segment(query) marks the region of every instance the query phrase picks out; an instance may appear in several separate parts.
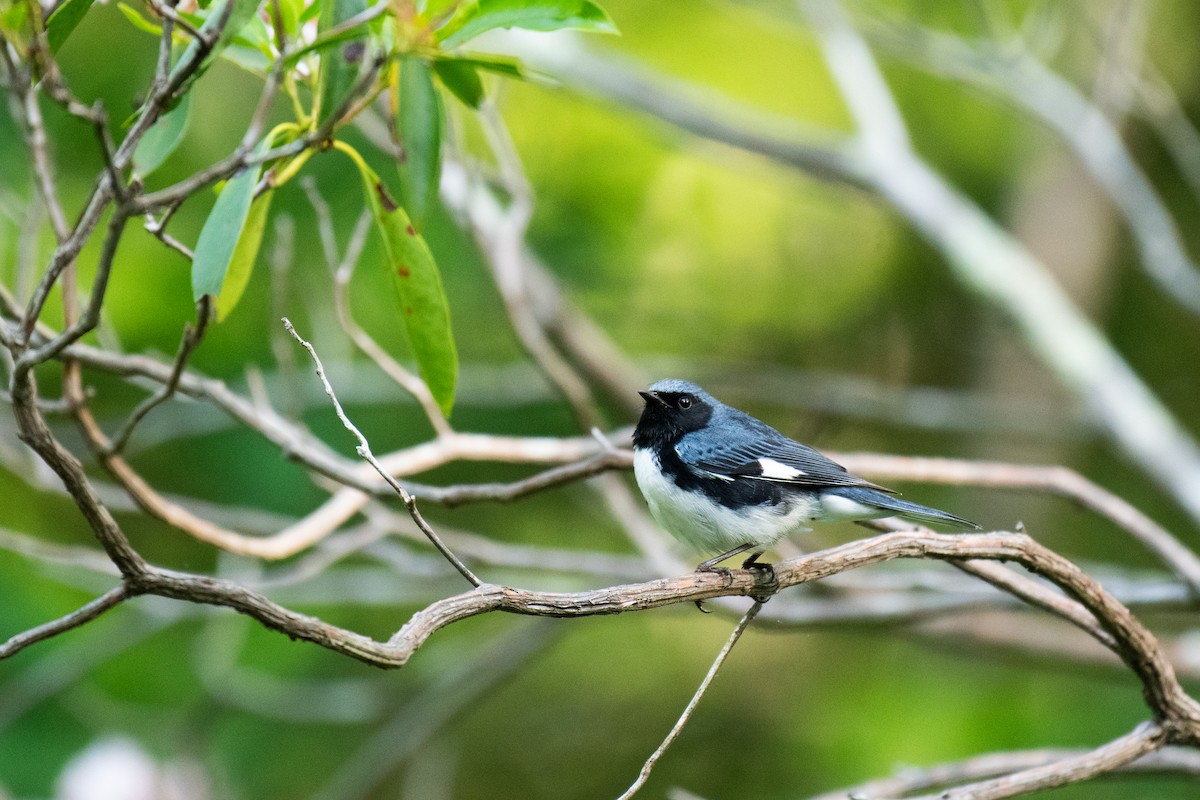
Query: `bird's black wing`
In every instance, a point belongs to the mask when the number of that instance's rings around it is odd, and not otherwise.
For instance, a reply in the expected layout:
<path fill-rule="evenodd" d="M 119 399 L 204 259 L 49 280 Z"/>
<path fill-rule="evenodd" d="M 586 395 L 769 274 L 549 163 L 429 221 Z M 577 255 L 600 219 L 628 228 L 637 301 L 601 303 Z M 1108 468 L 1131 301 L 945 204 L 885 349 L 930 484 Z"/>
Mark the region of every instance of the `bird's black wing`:
<path fill-rule="evenodd" d="M 675 448 L 681 459 L 693 470 L 726 480 L 744 479 L 759 480 L 791 485 L 816 487 L 829 486 L 865 487 L 892 492 L 849 472 L 843 467 L 814 449 L 791 439 L 755 418 L 736 412 L 704 430 L 702 435 L 690 434 L 682 438 Z"/>

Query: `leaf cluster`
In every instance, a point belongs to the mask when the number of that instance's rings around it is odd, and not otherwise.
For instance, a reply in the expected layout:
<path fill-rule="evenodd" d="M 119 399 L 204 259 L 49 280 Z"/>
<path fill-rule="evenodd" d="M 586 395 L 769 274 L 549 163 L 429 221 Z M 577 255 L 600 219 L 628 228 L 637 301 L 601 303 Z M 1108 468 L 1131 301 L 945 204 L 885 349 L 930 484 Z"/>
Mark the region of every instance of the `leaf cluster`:
<path fill-rule="evenodd" d="M 141 8 L 118 2 L 121 11 L 133 27 L 172 42 L 175 86 L 166 109 L 143 108 L 138 114 L 159 114 L 138 144 L 131 161 L 134 178 L 145 182 L 186 139 L 191 121 L 190 89 L 219 60 L 228 61 L 278 86 L 289 98 L 293 118 L 276 126 L 256 143 L 248 143 L 243 168 L 223 184 L 195 245 L 192 268 L 193 300 L 212 297 L 218 322 L 233 312 L 250 281 L 269 216 L 273 192 L 296 177 L 314 154 L 332 148 L 346 155 L 362 175 L 363 205 L 370 210 L 383 243 L 397 299 L 396 307 L 421 376 L 446 414 L 453 406 L 458 366 L 449 308 L 437 262 L 422 234 L 422 226 L 437 197 L 447 119 L 444 96 L 449 93 L 471 113 L 479 110 L 488 93 L 482 72 L 524 81 L 529 75 L 515 59 L 465 49 L 482 35 L 500 28 L 616 32 L 607 14 L 591 0 L 395 0 L 371 4 L 366 0 L 214 0 L 183 10 L 148 0 Z M 397 192 L 392 190 L 355 148 L 341 138 L 341 131 L 380 98 L 387 101 L 395 150 Z M 66 0 L 45 21 L 45 35 L 52 52 L 62 46 L 90 9 L 93 0 Z M 24 24 L 29 10 L 20 15 L 5 20 L 6 29 Z"/>

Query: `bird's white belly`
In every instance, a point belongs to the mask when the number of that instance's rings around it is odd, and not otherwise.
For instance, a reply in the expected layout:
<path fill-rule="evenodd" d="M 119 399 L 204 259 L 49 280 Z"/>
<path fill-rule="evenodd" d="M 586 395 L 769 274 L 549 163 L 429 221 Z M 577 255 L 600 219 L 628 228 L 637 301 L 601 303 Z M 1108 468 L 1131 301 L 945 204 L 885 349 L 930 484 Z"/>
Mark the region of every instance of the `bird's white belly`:
<path fill-rule="evenodd" d="M 717 503 L 701 493 L 682 490 L 658 468 L 653 452 L 647 449 L 637 449 L 634 458 L 635 477 L 655 519 L 674 536 L 702 553 L 717 554 L 749 543 L 756 549 L 765 549 L 791 533 L 807 529 L 806 525 L 818 510 L 815 502 L 806 502 L 799 497 L 777 505 L 750 506 L 735 510 Z"/>

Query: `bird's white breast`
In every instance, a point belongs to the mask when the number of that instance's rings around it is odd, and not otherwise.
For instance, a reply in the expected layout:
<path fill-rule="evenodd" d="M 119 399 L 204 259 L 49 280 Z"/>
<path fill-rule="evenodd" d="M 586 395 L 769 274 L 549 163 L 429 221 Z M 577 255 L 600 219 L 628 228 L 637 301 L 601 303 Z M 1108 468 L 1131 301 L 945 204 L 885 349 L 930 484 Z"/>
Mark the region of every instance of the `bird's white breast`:
<path fill-rule="evenodd" d="M 818 510 L 816 503 L 798 496 L 778 505 L 764 504 L 735 510 L 717 503 L 701 493 L 680 489 L 671 478 L 663 473 L 652 450 L 641 448 L 635 450 L 634 463 L 635 478 L 655 519 L 675 537 L 703 553 L 715 554 L 747 544 L 764 549 L 791 533 L 808 529 L 804 526 Z"/>

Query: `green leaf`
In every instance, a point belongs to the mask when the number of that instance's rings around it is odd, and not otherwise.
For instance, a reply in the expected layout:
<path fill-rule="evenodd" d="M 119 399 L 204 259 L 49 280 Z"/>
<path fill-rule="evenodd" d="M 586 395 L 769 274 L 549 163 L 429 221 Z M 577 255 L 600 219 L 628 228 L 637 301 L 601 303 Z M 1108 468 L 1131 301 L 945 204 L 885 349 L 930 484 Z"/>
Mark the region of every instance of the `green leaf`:
<path fill-rule="evenodd" d="M 356 152 L 343 147 L 359 168 L 367 201 L 384 242 L 388 268 L 399 296 L 402 320 L 421 375 L 444 413 L 449 414 L 453 405 L 458 369 L 458 359 L 453 337 L 447 300 L 437 265 L 426 242 L 416 230 L 408 216 L 389 195 L 378 175 L 371 170 Z"/>
<path fill-rule="evenodd" d="M 239 302 L 249 282 L 261 244 L 271 202 L 274 192 L 267 191 L 252 202 L 229 264 L 222 287 L 216 301 L 217 322 L 223 321 Z"/>
<path fill-rule="evenodd" d="M 429 63 L 419 57 L 405 57 L 400 64 L 400 103 L 397 122 L 397 131 L 405 153 L 405 160 L 400 169 L 405 205 L 419 226 L 436 197 L 441 167 L 440 157 L 443 111 L 441 99 L 435 88 Z"/>
<path fill-rule="evenodd" d="M 363 38 L 370 28 L 372 22 L 368 21 L 329 36 L 320 36 L 311 42 L 288 52 L 284 62 L 284 67 L 291 67 L 305 56 L 311 53 L 322 53 L 338 44 Z M 349 83 L 345 88 L 349 89 Z"/>
<path fill-rule="evenodd" d="M 282 31 L 276 31 L 277 38 L 281 33 L 290 39 L 294 37 L 300 24 L 300 18 L 306 10 L 304 6 L 303 0 L 279 0 L 279 12 L 282 24 Z"/>
<path fill-rule="evenodd" d="M 349 37 L 349 41 L 336 48 L 327 50 L 322 54 L 318 79 L 316 118 L 319 124 L 324 124 L 335 113 L 345 100 L 353 85 L 366 52 L 362 34 Z M 322 7 L 318 25 L 318 35 L 323 34 L 366 9 L 367 0 L 322 0 Z"/>
<path fill-rule="evenodd" d="M 569 28 L 593 32 L 616 33 L 617 29 L 608 14 L 591 0 L 479 0 L 463 6 L 463 10 L 437 33 L 443 47 L 453 48 L 487 31 L 499 28 L 519 28 L 538 31 L 551 31 Z"/>
<path fill-rule="evenodd" d="M 459 100 L 472 109 L 478 109 L 484 97 L 484 88 L 475 66 L 466 60 L 460 59 L 438 59 L 433 64 L 433 68 L 444 86 L 456 96 Z"/>
<path fill-rule="evenodd" d="M 467 106 L 477 110 L 486 94 L 478 71 L 484 70 L 508 77 L 524 80 L 527 75 L 519 62 L 511 58 L 481 54 L 468 54 L 466 55 L 441 55 L 433 63 L 433 68 L 444 86 Z"/>
<path fill-rule="evenodd" d="M 446 59 L 461 61 L 471 64 L 478 69 L 487 71 L 507 77 L 523 79 L 527 76 L 521 63 L 513 58 L 488 54 L 468 53 Z"/>
<path fill-rule="evenodd" d="M 46 22 L 46 29 L 48 41 L 52 52 L 57 52 L 62 45 L 91 7 L 93 0 L 66 0 L 50 15 Z"/>
<path fill-rule="evenodd" d="M 161 35 L 161 27 L 147 20 L 136 10 L 124 3 L 118 3 L 118 8 L 131 24 L 136 28 L 144 32 L 159 36 Z"/>
<path fill-rule="evenodd" d="M 220 34 L 210 50 L 202 56 L 199 64 L 196 68 L 176 91 L 175 96 L 180 96 L 186 92 L 191 83 L 198 79 L 221 54 L 243 27 L 252 22 L 262 0 L 217 0 L 210 7 L 200 31 L 205 32 L 220 29 Z M 173 74 L 194 58 L 201 48 L 200 42 L 193 40 L 188 46 L 174 68 Z"/>
<path fill-rule="evenodd" d="M 138 144 L 133 156 L 133 169 L 135 174 L 142 177 L 147 176 L 161 165 L 177 147 L 184 137 L 189 119 L 191 94 L 182 97 L 174 109 L 160 117 L 149 129 Z"/>
<path fill-rule="evenodd" d="M 192 274 L 193 298 L 196 302 L 204 295 L 219 297 L 239 240 L 246 225 L 255 187 L 262 169 L 260 163 L 247 168 L 227 182 L 212 209 L 201 231 L 193 256 Z M 268 134 L 256 148 L 255 154 L 259 155 L 269 148 L 272 136 Z"/>
<path fill-rule="evenodd" d="M 299 17 L 299 24 L 301 25 L 317 18 L 319 14 L 323 11 L 327 3 L 323 2 L 313 2 L 304 8 Z"/>

